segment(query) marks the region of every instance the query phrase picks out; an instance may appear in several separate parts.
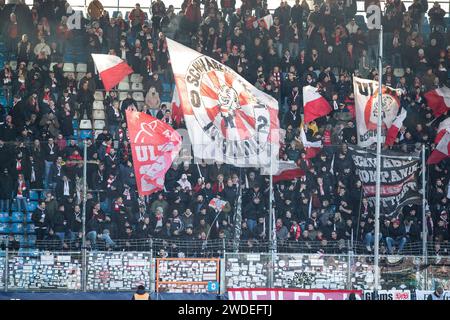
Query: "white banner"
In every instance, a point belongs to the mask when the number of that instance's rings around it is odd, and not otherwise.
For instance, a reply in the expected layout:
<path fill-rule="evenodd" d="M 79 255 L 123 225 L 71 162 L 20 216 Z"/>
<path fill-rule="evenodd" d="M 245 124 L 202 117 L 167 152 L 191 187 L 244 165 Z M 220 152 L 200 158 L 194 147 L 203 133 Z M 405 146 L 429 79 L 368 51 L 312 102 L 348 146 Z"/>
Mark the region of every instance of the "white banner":
<path fill-rule="evenodd" d="M 279 147 L 279 139 L 278 102 L 272 97 L 258 90 L 233 70 L 211 58 L 167 38 L 170 58 L 186 124 L 194 152 L 194 157 L 201 159 L 219 161 L 241 167 L 265 167 L 270 165 L 271 157 L 275 165 Z"/>
<path fill-rule="evenodd" d="M 432 289 L 428 291 L 424 290 L 416 290 L 416 300 L 427 300 L 429 295 L 433 293 Z M 450 300 L 450 291 L 444 291 L 443 296 L 443 300 Z"/>
<path fill-rule="evenodd" d="M 357 130 L 357 135 L 358 145 L 361 147 L 367 147 L 376 142 L 377 128 L 378 91 L 378 82 L 370 80 L 354 77 L 353 83 L 354 89 Z M 384 143 L 387 129 L 389 129 L 396 118 L 400 107 L 400 102 L 397 96 L 397 91 L 394 89 L 383 85 L 382 94 L 382 142 Z"/>

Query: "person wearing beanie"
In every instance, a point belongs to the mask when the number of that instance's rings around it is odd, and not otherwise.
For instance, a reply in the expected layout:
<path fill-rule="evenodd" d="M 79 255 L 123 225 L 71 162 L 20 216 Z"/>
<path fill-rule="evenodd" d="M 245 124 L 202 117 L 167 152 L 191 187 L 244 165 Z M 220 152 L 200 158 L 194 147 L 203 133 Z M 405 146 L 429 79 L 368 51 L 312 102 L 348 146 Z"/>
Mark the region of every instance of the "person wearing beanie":
<path fill-rule="evenodd" d="M 139 285 L 137 288 L 136 293 L 135 292 L 131 300 L 151 300 L 150 294 L 147 292 L 146 291 L 144 286 L 143 285 Z"/>

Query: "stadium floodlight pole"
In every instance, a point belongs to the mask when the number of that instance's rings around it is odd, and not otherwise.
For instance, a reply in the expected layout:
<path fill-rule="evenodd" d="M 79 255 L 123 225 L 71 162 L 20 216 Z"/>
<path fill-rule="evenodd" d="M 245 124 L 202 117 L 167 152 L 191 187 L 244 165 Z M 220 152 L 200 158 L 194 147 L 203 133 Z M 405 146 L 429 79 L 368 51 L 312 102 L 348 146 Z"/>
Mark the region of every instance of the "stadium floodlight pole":
<path fill-rule="evenodd" d="M 381 24 L 379 31 L 379 42 L 378 71 L 379 80 L 378 89 L 377 121 L 376 165 L 376 188 L 375 211 L 374 253 L 374 299 L 378 300 L 379 276 L 379 239 L 380 225 L 379 221 L 380 215 L 380 203 L 381 181 L 381 149 L 382 111 L 382 79 L 383 39 L 383 28 Z"/>
<path fill-rule="evenodd" d="M 84 143 L 83 166 L 83 199 L 82 222 L 82 267 L 83 269 L 82 288 L 85 293 L 87 284 L 86 285 L 87 275 L 86 273 L 87 269 L 86 244 L 86 213 L 87 191 L 87 141 L 85 138 Z"/>

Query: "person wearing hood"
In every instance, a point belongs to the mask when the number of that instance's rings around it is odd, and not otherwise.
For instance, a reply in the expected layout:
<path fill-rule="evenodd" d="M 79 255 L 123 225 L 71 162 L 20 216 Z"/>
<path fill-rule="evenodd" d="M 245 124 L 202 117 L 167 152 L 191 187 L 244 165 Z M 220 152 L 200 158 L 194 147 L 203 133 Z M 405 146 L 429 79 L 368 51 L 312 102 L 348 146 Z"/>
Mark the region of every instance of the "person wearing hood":
<path fill-rule="evenodd" d="M 178 185 L 181 186 L 182 189 L 186 189 L 191 190 L 192 188 L 191 184 L 187 178 L 187 176 L 186 174 L 182 174 L 181 179 L 177 181 Z"/>

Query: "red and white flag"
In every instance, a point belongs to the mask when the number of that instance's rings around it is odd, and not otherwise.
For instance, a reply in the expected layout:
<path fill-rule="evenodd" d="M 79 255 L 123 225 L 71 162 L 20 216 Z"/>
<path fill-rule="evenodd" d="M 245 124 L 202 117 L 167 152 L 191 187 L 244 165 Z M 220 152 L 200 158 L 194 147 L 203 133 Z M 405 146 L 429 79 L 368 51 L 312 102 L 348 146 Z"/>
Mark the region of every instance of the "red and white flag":
<path fill-rule="evenodd" d="M 126 110 L 127 125 L 132 152 L 133 163 L 138 191 L 140 195 L 148 195 L 164 188 L 164 181 L 165 175 L 181 148 L 181 136 L 171 127 L 167 124 L 151 116 L 144 113 L 134 111 Z"/>
<path fill-rule="evenodd" d="M 303 127 L 302 125 L 300 132 L 300 137 L 303 145 L 306 152 L 306 158 L 309 159 L 316 157 L 316 155 L 320 153 L 322 148 L 322 141 L 318 141 L 312 142 L 308 141 Z"/>
<path fill-rule="evenodd" d="M 434 142 L 436 143 L 434 144 L 438 144 L 439 142 L 443 137 L 448 130 L 450 133 L 450 118 L 448 118 L 446 119 L 440 123 L 438 128 L 436 137 Z"/>
<path fill-rule="evenodd" d="M 278 101 L 256 88 L 232 69 L 211 58 L 170 39 L 167 39 L 168 50 L 183 114 L 195 158 L 200 159 L 218 161 L 240 167 L 269 167 L 271 162 L 275 164 L 279 149 L 279 136 Z"/>
<path fill-rule="evenodd" d="M 173 119 L 179 127 L 183 115 L 181 107 L 181 104 L 177 89 L 175 87 L 174 90 L 172 100 L 172 115 Z"/>
<path fill-rule="evenodd" d="M 267 30 L 269 30 L 273 24 L 273 18 L 271 14 L 270 14 L 258 19 L 254 22 L 253 23 L 254 28 L 257 28 L 258 26 L 259 25 L 266 29 Z"/>
<path fill-rule="evenodd" d="M 424 94 L 427 101 L 428 106 L 432 109 L 433 113 L 436 118 L 450 110 L 450 88 L 443 86 L 443 87 L 432 90 Z"/>
<path fill-rule="evenodd" d="M 273 182 L 276 183 L 280 181 L 289 181 L 304 175 L 304 171 L 298 167 L 295 162 L 290 160 L 288 161 L 279 160 L 276 166 L 277 168 L 275 172 L 273 172 Z M 270 168 L 261 168 L 261 175 L 270 175 Z"/>
<path fill-rule="evenodd" d="M 445 133 L 440 140 L 436 147 L 433 151 L 429 157 L 427 161 L 427 164 L 436 164 L 448 157 L 450 156 L 450 131 L 446 129 Z"/>
<path fill-rule="evenodd" d="M 133 73 L 133 70 L 127 63 L 117 56 L 113 55 L 103 54 L 91 54 L 92 57 L 106 91 L 109 91 L 123 80 L 129 74 Z"/>
<path fill-rule="evenodd" d="M 393 122 L 390 128 L 388 129 L 385 142 L 386 145 L 391 146 L 393 145 L 398 134 L 400 130 L 403 125 L 403 121 L 405 120 L 407 115 L 407 112 L 403 107 L 401 112 L 396 118 Z"/>
<path fill-rule="evenodd" d="M 330 113 L 332 109 L 330 105 L 326 99 L 317 92 L 317 88 L 308 85 L 308 86 L 303 87 L 303 94 L 304 116 L 304 122 L 308 123 L 316 119 L 324 116 Z"/>

